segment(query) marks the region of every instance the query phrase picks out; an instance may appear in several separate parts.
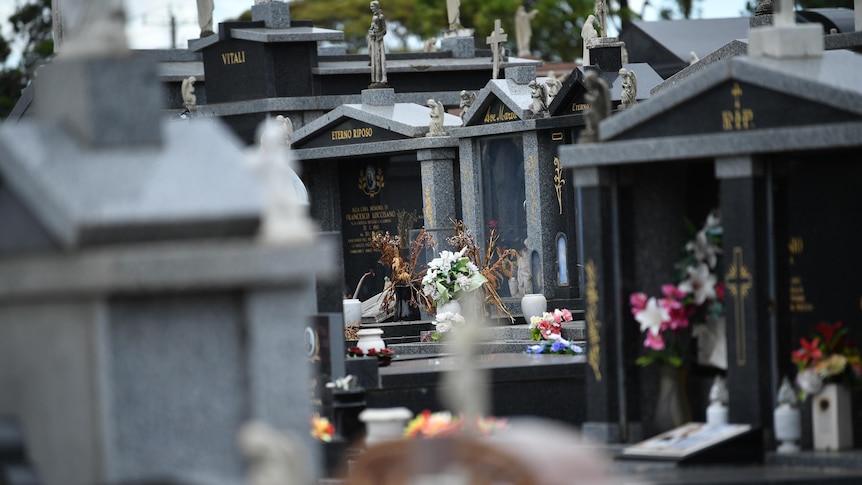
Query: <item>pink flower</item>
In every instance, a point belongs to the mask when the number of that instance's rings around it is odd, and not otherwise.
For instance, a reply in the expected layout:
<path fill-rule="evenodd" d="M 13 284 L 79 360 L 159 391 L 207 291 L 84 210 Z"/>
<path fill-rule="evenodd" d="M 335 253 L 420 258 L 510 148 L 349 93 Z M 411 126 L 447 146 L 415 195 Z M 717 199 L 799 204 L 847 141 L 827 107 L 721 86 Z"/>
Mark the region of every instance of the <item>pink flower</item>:
<path fill-rule="evenodd" d="M 553 318 L 555 323 L 557 324 L 561 324 L 562 322 L 562 315 L 558 310 L 553 313 Z"/>
<path fill-rule="evenodd" d="M 644 342 L 644 346 L 653 350 L 662 351 L 665 347 L 665 343 L 661 334 L 654 334 L 651 332 L 646 332 L 646 338 Z"/>
<path fill-rule="evenodd" d="M 678 288 L 678 287 L 672 284 L 664 284 L 661 288 L 663 294 L 668 298 L 673 298 L 679 300 L 683 299 L 686 295 L 686 293 Z"/>
<path fill-rule="evenodd" d="M 645 309 L 647 303 L 648 297 L 645 293 L 641 292 L 637 292 L 630 295 L 630 302 L 632 314 L 635 314 Z"/>
<path fill-rule="evenodd" d="M 563 309 L 559 311 L 561 311 L 563 318 L 564 321 L 568 322 L 573 320 L 573 317 L 569 309 Z"/>

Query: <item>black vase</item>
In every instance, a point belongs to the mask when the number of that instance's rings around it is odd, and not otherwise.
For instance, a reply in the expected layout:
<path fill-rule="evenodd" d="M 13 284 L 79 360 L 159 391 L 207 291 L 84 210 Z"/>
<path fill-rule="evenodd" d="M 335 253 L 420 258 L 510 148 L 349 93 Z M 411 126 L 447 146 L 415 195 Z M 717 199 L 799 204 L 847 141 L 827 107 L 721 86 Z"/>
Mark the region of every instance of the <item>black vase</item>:
<path fill-rule="evenodd" d="M 412 293 L 412 286 L 408 283 L 399 283 L 395 285 L 395 308 L 394 321 L 414 321 L 420 319 L 420 312 L 418 306 L 411 305 Z"/>

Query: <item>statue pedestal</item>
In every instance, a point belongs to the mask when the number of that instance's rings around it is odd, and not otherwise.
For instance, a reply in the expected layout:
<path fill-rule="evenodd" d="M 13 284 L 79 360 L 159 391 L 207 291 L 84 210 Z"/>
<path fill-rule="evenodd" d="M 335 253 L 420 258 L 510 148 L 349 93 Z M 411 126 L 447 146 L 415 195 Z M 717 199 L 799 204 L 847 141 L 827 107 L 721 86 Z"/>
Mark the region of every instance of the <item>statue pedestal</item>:
<path fill-rule="evenodd" d="M 466 31 L 468 35 L 451 35 L 453 31 L 447 32 L 441 40 L 441 51 L 451 51 L 454 58 L 471 58 L 475 57 L 475 46 L 472 29 L 461 29 L 453 32 L 461 33 Z"/>

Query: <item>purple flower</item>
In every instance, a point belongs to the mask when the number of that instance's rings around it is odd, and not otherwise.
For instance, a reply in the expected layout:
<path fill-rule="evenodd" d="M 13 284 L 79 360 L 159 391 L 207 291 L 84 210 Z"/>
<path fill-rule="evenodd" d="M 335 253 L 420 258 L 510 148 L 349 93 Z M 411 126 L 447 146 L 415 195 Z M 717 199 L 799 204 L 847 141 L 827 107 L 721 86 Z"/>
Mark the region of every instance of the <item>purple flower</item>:
<path fill-rule="evenodd" d="M 565 351 L 568 349 L 568 345 L 559 340 L 555 340 L 551 346 L 552 353 L 553 352 L 558 352 Z"/>
<path fill-rule="evenodd" d="M 540 354 L 544 352 L 547 346 L 547 345 L 544 341 L 540 344 L 532 345 L 527 347 L 526 352 L 526 353 L 531 354 Z"/>

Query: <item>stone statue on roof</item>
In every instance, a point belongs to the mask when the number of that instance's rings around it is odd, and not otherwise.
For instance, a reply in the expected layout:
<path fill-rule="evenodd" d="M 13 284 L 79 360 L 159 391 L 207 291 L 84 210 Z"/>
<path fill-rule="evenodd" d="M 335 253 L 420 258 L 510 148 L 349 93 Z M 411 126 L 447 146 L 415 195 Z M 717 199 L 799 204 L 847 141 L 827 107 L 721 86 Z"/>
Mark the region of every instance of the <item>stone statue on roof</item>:
<path fill-rule="evenodd" d="M 608 31 L 607 29 L 608 25 L 607 21 L 608 5 L 606 0 L 596 0 L 595 5 L 594 11 L 595 19 L 599 27 L 599 33 L 598 31 L 600 37 L 608 37 Z"/>
<path fill-rule="evenodd" d="M 531 56 L 530 43 L 532 35 L 532 28 L 530 23 L 536 16 L 538 14 L 538 10 L 534 9 L 529 12 L 527 12 L 523 5 L 518 7 L 515 16 L 515 26 L 518 52 L 518 56 Z"/>
<path fill-rule="evenodd" d="M 611 103 L 609 89 L 605 81 L 600 78 L 596 71 L 590 70 L 584 74 L 585 83 L 587 90 L 585 98 L 589 105 L 585 112 L 585 126 L 580 135 L 578 143 L 590 143 L 598 141 L 599 133 L 599 125 L 602 120 L 609 116 L 611 109 Z"/>
<path fill-rule="evenodd" d="M 384 48 L 384 38 L 387 32 L 386 21 L 379 3 L 377 0 L 370 2 L 370 7 L 372 14 L 372 21 L 368 31 L 367 39 L 367 43 L 371 64 L 371 77 L 372 82 L 370 87 L 385 87 L 387 84 L 385 51 Z"/>
<path fill-rule="evenodd" d="M 590 14 L 585 21 L 581 33 L 583 48 L 583 66 L 591 65 L 589 50 L 593 45 L 595 41 L 598 37 L 598 33 L 595 27 L 596 19 L 594 15 Z"/>
<path fill-rule="evenodd" d="M 634 72 L 625 68 L 620 68 L 619 73 L 622 82 L 621 85 L 622 89 L 621 96 L 621 103 L 620 107 L 624 109 L 634 106 L 637 102 L 637 78 Z"/>
<path fill-rule="evenodd" d="M 462 24 L 460 22 L 460 0 L 446 0 L 447 10 L 447 14 L 449 25 L 449 31 L 456 31 L 463 28 Z"/>

